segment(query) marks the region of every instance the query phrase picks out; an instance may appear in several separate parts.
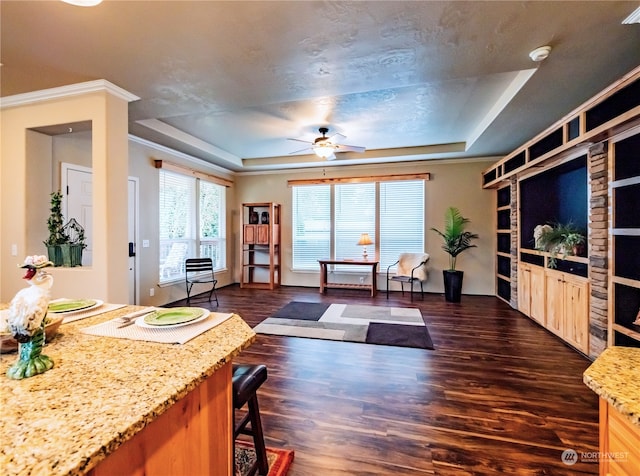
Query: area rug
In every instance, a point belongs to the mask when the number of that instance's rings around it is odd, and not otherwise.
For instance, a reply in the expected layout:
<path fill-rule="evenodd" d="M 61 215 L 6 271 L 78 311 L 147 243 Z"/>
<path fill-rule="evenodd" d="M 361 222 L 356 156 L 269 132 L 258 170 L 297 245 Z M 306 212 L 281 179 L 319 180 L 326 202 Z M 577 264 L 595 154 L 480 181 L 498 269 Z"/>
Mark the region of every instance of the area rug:
<path fill-rule="evenodd" d="M 376 306 L 337 304 L 315 303 L 292 301 L 254 328 L 255 333 L 366 343 L 384 345 L 428 349 L 433 350 L 433 344 L 419 309 Z"/>
<path fill-rule="evenodd" d="M 268 476 L 285 476 L 294 458 L 294 451 L 267 447 L 267 457 L 269 468 Z M 236 476 L 246 476 L 256 458 L 253 445 L 240 441 L 236 441 L 235 446 L 235 450 Z"/>

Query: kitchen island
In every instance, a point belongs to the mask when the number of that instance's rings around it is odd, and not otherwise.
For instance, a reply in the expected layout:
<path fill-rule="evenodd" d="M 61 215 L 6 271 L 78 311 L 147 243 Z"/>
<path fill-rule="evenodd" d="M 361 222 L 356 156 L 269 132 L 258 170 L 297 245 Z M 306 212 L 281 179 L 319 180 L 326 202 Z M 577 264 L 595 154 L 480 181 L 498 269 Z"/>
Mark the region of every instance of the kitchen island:
<path fill-rule="evenodd" d="M 598 455 L 601 475 L 640 475 L 640 349 L 617 346 L 613 346 L 606 349 L 584 373 L 583 382 L 599 396 L 600 421 L 599 426 L 600 451 Z"/>
<path fill-rule="evenodd" d="M 232 358 L 254 341 L 256 335 L 240 316 L 235 315 L 208 331 L 182 345 L 157 343 L 95 336 L 81 333 L 79 329 L 107 321 L 140 308 L 126 306 L 97 316 L 61 325 L 58 333 L 42 351 L 54 360 L 55 367 L 43 374 L 22 380 L 11 380 L 5 376 L 7 368 L 17 359 L 16 353 L 0 355 L 0 406 L 2 413 L 0 420 L 0 473 L 4 475 L 41 475 L 188 474 L 231 475 L 233 466 L 232 451 L 232 395 L 231 390 Z"/>

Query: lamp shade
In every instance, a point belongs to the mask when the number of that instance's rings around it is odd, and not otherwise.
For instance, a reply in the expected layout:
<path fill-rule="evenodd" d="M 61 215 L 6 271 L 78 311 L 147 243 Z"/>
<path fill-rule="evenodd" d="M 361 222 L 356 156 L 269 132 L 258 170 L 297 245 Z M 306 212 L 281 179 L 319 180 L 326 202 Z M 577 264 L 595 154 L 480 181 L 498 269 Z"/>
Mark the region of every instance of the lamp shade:
<path fill-rule="evenodd" d="M 362 233 L 358 242 L 357 245 L 362 245 L 364 246 L 373 244 L 373 243 L 368 233 Z"/>

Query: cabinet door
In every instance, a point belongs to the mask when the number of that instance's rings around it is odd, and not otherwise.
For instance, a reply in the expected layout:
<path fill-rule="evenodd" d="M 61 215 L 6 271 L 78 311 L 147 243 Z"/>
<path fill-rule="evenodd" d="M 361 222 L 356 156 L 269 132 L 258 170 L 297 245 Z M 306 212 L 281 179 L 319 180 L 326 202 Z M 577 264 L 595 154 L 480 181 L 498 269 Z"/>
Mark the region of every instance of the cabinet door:
<path fill-rule="evenodd" d="M 269 225 L 256 225 L 257 229 L 257 233 L 256 244 L 266 245 L 269 244 Z"/>
<path fill-rule="evenodd" d="M 563 326 L 564 304 L 564 294 L 563 277 L 562 273 L 547 270 L 546 275 L 546 327 L 551 331 L 561 337 L 563 337 L 564 330 Z"/>
<path fill-rule="evenodd" d="M 244 225 L 244 243 L 247 244 L 255 244 L 256 242 L 256 225 Z"/>
<path fill-rule="evenodd" d="M 518 307 L 519 311 L 528 316 L 530 316 L 531 291 L 530 274 L 530 266 L 523 263 L 519 263 L 518 268 Z"/>
<path fill-rule="evenodd" d="M 588 355 L 589 347 L 589 310 L 588 283 L 575 279 L 569 275 L 565 275 L 564 282 L 564 338 L 571 344 L 584 353 Z"/>
<path fill-rule="evenodd" d="M 546 292 L 544 268 L 532 265 L 530 273 L 530 317 L 545 327 L 546 324 L 546 319 L 545 298 Z"/>

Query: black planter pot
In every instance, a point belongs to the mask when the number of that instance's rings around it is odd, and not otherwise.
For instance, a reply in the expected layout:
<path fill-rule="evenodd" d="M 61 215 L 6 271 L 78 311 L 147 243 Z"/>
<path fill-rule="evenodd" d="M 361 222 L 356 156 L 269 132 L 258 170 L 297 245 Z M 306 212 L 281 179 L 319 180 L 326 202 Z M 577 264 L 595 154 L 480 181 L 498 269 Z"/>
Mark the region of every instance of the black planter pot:
<path fill-rule="evenodd" d="M 445 297 L 446 301 L 451 302 L 460 302 L 461 298 L 461 294 L 463 279 L 463 272 L 459 271 L 443 270 L 443 275 L 445 291 Z"/>

